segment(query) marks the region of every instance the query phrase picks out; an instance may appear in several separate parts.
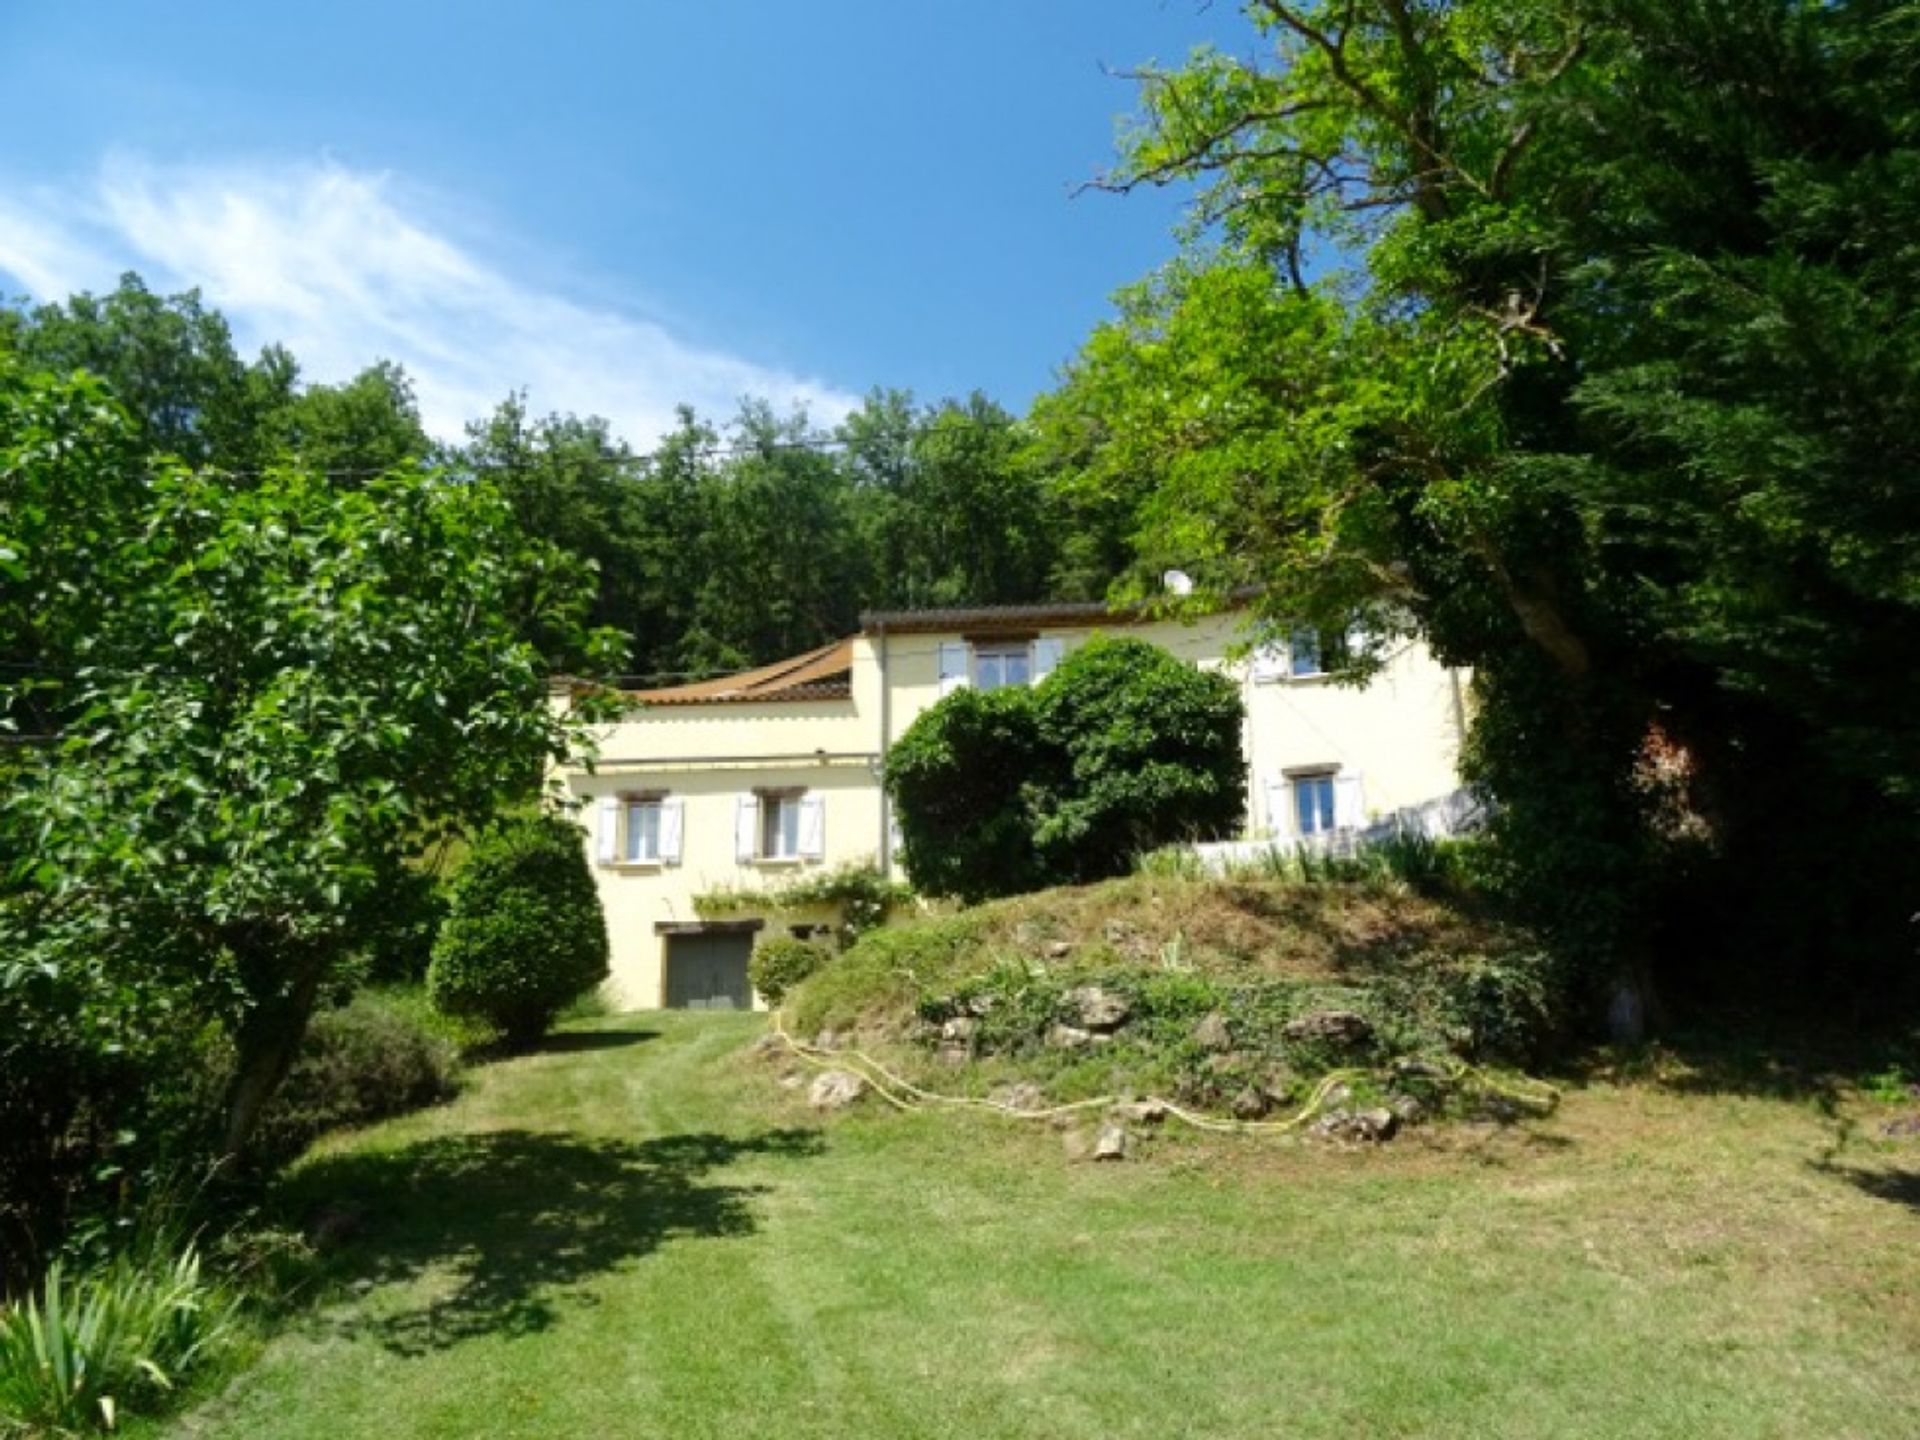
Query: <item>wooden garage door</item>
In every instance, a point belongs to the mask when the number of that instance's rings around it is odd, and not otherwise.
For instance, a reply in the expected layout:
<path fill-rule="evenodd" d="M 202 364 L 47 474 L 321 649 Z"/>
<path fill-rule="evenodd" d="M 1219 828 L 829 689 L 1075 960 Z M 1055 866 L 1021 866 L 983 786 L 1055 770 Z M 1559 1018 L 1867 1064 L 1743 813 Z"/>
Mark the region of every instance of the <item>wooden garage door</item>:
<path fill-rule="evenodd" d="M 706 1009 L 742 1009 L 751 1008 L 751 990 L 748 978 L 748 962 L 754 938 L 750 933 L 716 932 L 669 935 L 666 954 L 667 1002 L 668 1008 Z"/>

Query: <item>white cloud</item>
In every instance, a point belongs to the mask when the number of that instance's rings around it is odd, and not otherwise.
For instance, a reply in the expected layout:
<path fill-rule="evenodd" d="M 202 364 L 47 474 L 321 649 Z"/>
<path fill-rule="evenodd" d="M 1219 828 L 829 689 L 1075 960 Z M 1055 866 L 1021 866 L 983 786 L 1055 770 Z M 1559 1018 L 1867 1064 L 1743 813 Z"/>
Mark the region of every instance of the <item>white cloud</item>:
<path fill-rule="evenodd" d="M 123 158 L 109 161 L 77 191 L 30 190 L 0 197 L 0 270 L 38 299 L 62 299 L 77 289 L 110 290 L 122 270 L 135 269 L 158 291 L 199 287 L 249 349 L 272 340 L 287 344 L 310 381 L 338 382 L 380 358 L 402 363 L 415 382 L 424 420 L 435 434 L 452 439 L 514 389 L 526 389 L 533 408 L 603 415 L 628 439 L 643 445 L 672 426 L 674 405 L 687 402 L 709 418 L 727 419 L 742 395 L 764 396 L 781 409 L 802 404 L 817 422 L 837 422 L 858 400 L 821 382 L 683 341 L 654 320 L 580 301 L 488 262 L 474 243 L 444 232 L 398 195 L 393 180 L 328 164 L 278 168 L 162 168 Z"/>

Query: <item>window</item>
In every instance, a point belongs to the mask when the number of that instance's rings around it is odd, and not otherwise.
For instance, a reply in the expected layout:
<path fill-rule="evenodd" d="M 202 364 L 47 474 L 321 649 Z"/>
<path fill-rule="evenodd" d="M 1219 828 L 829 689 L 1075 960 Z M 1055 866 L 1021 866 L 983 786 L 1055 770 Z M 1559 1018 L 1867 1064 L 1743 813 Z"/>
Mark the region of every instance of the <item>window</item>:
<path fill-rule="evenodd" d="M 1316 676 L 1325 673 L 1323 668 L 1321 640 L 1318 632 L 1310 627 L 1293 630 L 1289 639 L 1288 673 L 1294 677 Z"/>
<path fill-rule="evenodd" d="M 736 836 L 736 860 L 742 865 L 824 859 L 824 797 L 795 788 L 761 789 L 739 797 Z"/>
<path fill-rule="evenodd" d="M 1331 832 L 1335 827 L 1335 777 L 1332 773 L 1292 776 L 1291 785 L 1293 795 L 1295 828 L 1297 834 L 1304 836 Z"/>
<path fill-rule="evenodd" d="M 661 858 L 662 802 L 655 799 L 628 799 L 625 809 L 625 841 L 624 856 L 626 863 L 658 863 Z"/>
<path fill-rule="evenodd" d="M 1064 641 L 1057 637 L 1043 636 L 1028 638 L 988 639 L 943 642 L 938 646 L 939 692 L 943 696 L 970 685 L 984 691 L 1015 685 L 1037 684 L 1047 678 L 1064 656 Z"/>
<path fill-rule="evenodd" d="M 680 861 L 682 832 L 684 828 L 684 801 L 667 797 L 662 791 L 603 796 L 597 803 L 597 862 L 604 867 L 677 865 Z"/>
<path fill-rule="evenodd" d="M 1028 644 L 976 646 L 973 653 L 973 678 L 975 686 L 985 692 L 1005 686 L 1029 684 L 1031 676 L 1031 654 Z"/>
<path fill-rule="evenodd" d="M 789 859 L 798 857 L 800 846 L 801 800 L 800 796 L 771 795 L 762 797 L 758 856 L 769 859 Z"/>

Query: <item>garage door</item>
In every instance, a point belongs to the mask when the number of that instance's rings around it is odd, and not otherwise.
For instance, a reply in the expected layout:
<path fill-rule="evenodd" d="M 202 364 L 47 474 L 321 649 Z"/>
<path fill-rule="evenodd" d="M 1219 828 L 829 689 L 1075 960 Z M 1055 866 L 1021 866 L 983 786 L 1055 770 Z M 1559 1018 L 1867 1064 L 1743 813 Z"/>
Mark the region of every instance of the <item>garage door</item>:
<path fill-rule="evenodd" d="M 751 933 L 717 932 L 669 935 L 666 954 L 667 1004 L 669 1008 L 703 1009 L 747 1009 L 753 1004 L 747 966 L 754 939 Z"/>

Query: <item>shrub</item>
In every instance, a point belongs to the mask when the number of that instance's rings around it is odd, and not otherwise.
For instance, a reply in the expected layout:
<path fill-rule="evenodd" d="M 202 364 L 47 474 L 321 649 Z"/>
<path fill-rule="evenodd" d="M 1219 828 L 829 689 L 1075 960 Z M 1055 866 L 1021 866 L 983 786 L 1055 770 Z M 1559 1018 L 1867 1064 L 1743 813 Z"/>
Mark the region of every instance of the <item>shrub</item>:
<path fill-rule="evenodd" d="M 885 782 L 897 811 L 902 841 L 901 860 L 916 888 L 930 895 L 952 895 L 968 903 L 1034 888 L 1046 882 L 1033 842 L 1033 823 L 1028 801 L 1029 781 L 1045 761 L 1029 690 L 1010 687 L 985 693 L 969 688 L 958 690 L 915 719 L 888 754 Z"/>
<path fill-rule="evenodd" d="M 557 815 L 541 815 L 505 821 L 483 836 L 453 883 L 447 918 L 436 941 L 427 983 L 434 1005 L 448 1014 L 480 1016 L 496 1026 L 511 1044 L 526 1045 L 541 1036 L 568 1002 L 608 977 L 608 946 L 604 918 L 577 825 Z"/>
<path fill-rule="evenodd" d="M 918 890 L 972 902 L 1060 883 L 1077 883 L 1126 873 L 1136 856 L 1175 842 L 1214 838 L 1236 830 L 1243 812 L 1245 772 L 1240 736 L 1244 712 L 1236 686 L 1224 676 L 1201 670 L 1144 641 L 1096 639 L 1070 655 L 1046 681 L 1031 689 L 1010 687 L 985 694 L 963 688 L 916 718 L 888 757 L 887 784 L 901 821 L 904 865 Z"/>
<path fill-rule="evenodd" d="M 323 1012 L 314 1018 L 290 1073 L 261 1120 L 256 1142 L 257 1153 L 270 1161 L 290 1160 L 319 1136 L 331 1130 L 361 1125 L 449 1099 L 458 1086 L 455 1046 L 377 995 L 363 995 L 344 1007 Z"/>
<path fill-rule="evenodd" d="M 151 1408 L 232 1339 L 236 1327 L 237 1299 L 203 1274 L 197 1247 L 188 1243 L 172 1248 L 159 1245 L 118 1256 L 96 1270 L 71 1278 L 61 1261 L 50 1266 L 37 1292 L 0 1310 L 0 1432 L 16 1426 L 28 1434 L 114 1428 L 120 1414 Z"/>
<path fill-rule="evenodd" d="M 1032 692 L 1040 741 L 1066 763 L 1036 777 L 1038 820 L 1032 839 L 1047 872 L 1060 881 L 1079 883 L 1126 873 L 1134 856 L 1174 841 L 1218 839 L 1236 832 L 1243 816 L 1246 767 L 1241 740 L 1244 709 L 1237 686 L 1225 675 L 1200 669 L 1143 640 L 1097 638 L 1068 656 L 1047 681 Z"/>
<path fill-rule="evenodd" d="M 814 974 L 831 957 L 827 948 L 817 943 L 788 936 L 780 936 L 763 941 L 754 949 L 749 965 L 749 976 L 754 988 L 769 1004 L 778 1005 L 791 989 Z"/>

